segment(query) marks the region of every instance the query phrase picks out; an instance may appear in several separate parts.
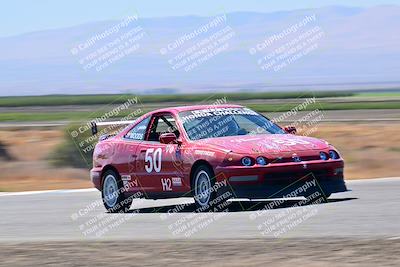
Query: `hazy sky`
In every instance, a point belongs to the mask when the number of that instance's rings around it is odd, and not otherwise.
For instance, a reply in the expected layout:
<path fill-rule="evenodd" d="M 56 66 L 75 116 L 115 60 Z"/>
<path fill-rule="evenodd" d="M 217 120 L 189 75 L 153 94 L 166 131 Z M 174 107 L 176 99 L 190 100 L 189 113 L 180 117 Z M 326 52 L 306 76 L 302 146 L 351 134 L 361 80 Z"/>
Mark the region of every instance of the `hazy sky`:
<path fill-rule="evenodd" d="M 226 12 L 241 11 L 273 12 L 279 10 L 287 10 L 335 5 L 369 7 L 370 6 L 388 4 L 399 4 L 400 0 L 294 0 L 265 1 L 257 0 L 200 0 L 196 1 L 170 0 L 142 0 L 138 1 L 128 0 L 39 0 L 3 0 L 1 4 L 0 13 L 0 36 L 13 35 L 28 32 L 54 28 L 65 27 L 90 22 L 111 19 L 117 19 L 135 13 L 142 17 L 157 17 L 191 15 L 213 15 L 222 11 Z"/>

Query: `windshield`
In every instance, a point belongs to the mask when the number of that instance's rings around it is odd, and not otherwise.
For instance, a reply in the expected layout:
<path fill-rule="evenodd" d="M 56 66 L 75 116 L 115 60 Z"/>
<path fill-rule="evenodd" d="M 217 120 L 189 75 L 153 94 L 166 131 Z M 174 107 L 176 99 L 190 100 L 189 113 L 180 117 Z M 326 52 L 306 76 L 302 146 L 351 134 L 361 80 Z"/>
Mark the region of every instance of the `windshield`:
<path fill-rule="evenodd" d="M 250 109 L 246 108 L 212 108 L 208 109 L 196 110 L 182 112 L 178 113 L 181 119 L 188 136 L 192 140 L 196 140 L 209 138 L 244 135 L 267 134 L 283 134 L 285 133 L 281 128 L 265 117 Z"/>

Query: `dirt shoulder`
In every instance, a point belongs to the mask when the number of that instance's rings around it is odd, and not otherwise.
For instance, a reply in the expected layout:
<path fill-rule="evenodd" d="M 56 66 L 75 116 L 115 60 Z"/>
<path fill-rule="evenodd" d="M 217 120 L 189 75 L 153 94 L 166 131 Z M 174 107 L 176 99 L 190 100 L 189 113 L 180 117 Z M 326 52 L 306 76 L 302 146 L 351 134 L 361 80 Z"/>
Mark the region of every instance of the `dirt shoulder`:
<path fill-rule="evenodd" d="M 350 266 L 400 266 L 400 240 L 374 239 L 356 240 L 344 239 L 254 239 L 252 240 L 222 240 L 174 241 L 149 241 L 135 242 L 131 241 L 85 242 L 4 243 L 0 243 L 0 266 L 137 266 L 267 266 L 278 267 L 308 266 L 312 267 L 321 266 L 345 267 Z"/>
<path fill-rule="evenodd" d="M 80 169 L 65 167 L 61 168 L 52 166 L 49 161 L 52 152 L 64 139 L 62 128 L 46 128 L 44 129 L 6 130 L 0 130 L 0 141 L 3 145 L 3 154 L 6 153 L 9 159 L 7 159 L 0 154 L 0 191 L 25 191 L 55 189 L 80 188 L 87 188 L 92 186 L 89 177 L 89 173 L 87 169 Z"/>

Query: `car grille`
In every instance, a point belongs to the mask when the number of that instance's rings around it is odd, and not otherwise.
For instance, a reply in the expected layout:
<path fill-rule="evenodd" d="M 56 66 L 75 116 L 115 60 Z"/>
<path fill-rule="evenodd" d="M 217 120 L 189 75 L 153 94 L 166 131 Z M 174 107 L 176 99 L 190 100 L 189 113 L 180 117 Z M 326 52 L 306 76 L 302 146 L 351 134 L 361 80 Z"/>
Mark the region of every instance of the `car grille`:
<path fill-rule="evenodd" d="M 271 161 L 271 163 L 283 163 L 294 162 L 295 160 L 291 157 L 280 157 Z M 318 160 L 320 159 L 319 155 L 314 155 L 310 156 L 304 156 L 300 157 L 300 161 L 305 161 Z"/>

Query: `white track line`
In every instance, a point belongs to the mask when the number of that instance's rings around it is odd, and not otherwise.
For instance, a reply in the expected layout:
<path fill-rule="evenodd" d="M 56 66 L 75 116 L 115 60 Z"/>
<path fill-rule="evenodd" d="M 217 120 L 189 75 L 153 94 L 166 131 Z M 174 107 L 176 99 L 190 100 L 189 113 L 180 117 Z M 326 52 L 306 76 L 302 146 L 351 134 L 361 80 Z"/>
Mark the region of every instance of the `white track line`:
<path fill-rule="evenodd" d="M 0 197 L 7 196 L 13 196 L 30 195 L 39 194 L 54 193 L 58 194 L 75 193 L 95 192 L 99 190 L 92 188 L 87 188 L 85 189 L 72 189 L 50 190 L 33 191 L 11 192 L 0 192 Z M 396 181 L 400 181 L 400 177 L 383 177 L 383 178 L 361 179 L 350 180 L 346 180 L 346 183 L 350 184 L 353 183 L 362 183 L 385 182 Z"/>
<path fill-rule="evenodd" d="M 50 190 L 32 191 L 12 192 L 2 192 L 0 193 L 0 197 L 5 196 L 12 196 L 31 195 L 39 194 L 54 193 L 58 194 L 73 193 L 77 193 L 94 192 L 98 191 L 97 189 L 93 188 L 87 188 L 85 189 L 68 189 L 54 190 Z"/>
<path fill-rule="evenodd" d="M 344 181 L 347 183 L 367 183 L 382 182 L 399 181 L 400 181 L 400 177 L 383 177 L 381 178 L 362 179 L 346 180 Z"/>

